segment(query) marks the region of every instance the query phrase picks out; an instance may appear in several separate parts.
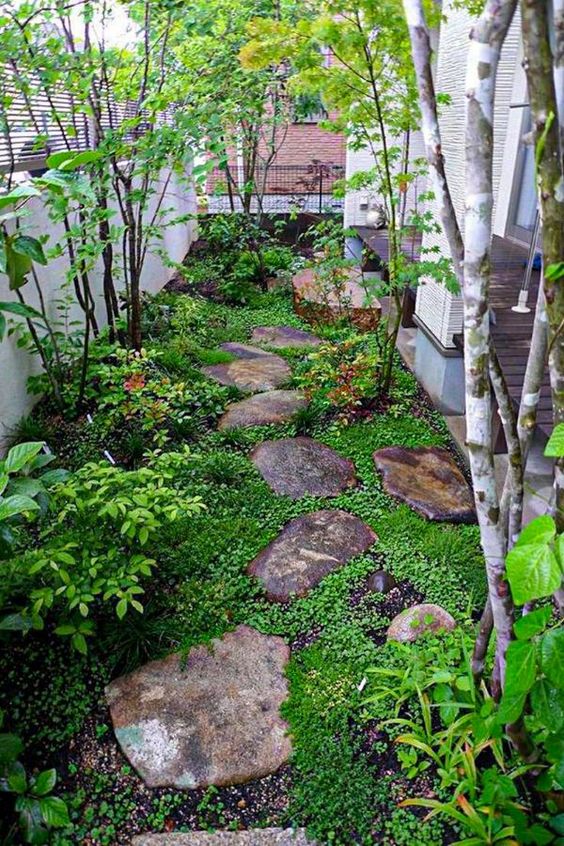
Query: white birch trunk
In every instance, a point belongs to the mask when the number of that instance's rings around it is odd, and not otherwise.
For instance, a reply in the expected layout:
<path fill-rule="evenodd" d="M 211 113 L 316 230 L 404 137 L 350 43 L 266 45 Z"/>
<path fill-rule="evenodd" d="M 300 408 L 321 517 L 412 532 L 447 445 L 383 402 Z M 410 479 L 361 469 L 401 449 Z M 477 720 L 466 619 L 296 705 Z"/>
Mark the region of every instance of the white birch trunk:
<path fill-rule="evenodd" d="M 488 367 L 490 348 L 490 316 L 488 304 L 489 295 L 493 197 L 492 178 L 493 120 L 496 76 L 501 48 L 516 9 L 516 0 L 487 0 L 483 13 L 471 33 L 466 82 L 466 193 L 464 281 L 464 339 L 467 439 L 482 546 L 485 558 L 492 615 L 497 636 L 497 657 L 502 687 L 505 675 L 505 653 L 512 636 L 513 611 L 511 597 L 504 577 L 506 546 L 506 538 L 500 517 L 500 505 L 496 489 L 491 434 L 491 399 Z"/>

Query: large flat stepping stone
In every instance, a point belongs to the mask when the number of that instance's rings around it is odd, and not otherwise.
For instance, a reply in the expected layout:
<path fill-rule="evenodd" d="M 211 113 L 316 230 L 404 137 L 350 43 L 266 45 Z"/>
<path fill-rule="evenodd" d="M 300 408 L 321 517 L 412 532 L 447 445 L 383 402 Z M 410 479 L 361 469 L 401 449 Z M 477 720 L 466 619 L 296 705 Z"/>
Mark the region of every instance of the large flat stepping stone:
<path fill-rule="evenodd" d="M 141 835 L 133 838 L 131 846 L 314 846 L 314 842 L 308 839 L 304 829 L 297 829 L 268 828 L 240 831 L 218 831 L 214 832 L 196 831 L 188 833 L 152 834 Z"/>
<path fill-rule="evenodd" d="M 298 410 L 307 407 L 308 403 L 304 395 L 297 391 L 288 391 L 278 390 L 276 391 L 262 392 L 241 401 L 228 405 L 226 411 L 219 421 L 219 429 L 226 429 L 259 425 L 279 424 L 290 420 Z"/>
<path fill-rule="evenodd" d="M 250 359 L 259 358 L 271 355 L 272 354 L 260 348 L 247 344 L 236 342 L 225 342 L 220 344 L 219 349 L 229 353 L 238 358 L 245 359 Z"/>
<path fill-rule="evenodd" d="M 419 604 L 406 609 L 393 619 L 387 631 L 387 639 L 402 642 L 413 642 L 423 635 L 429 633 L 434 633 L 440 630 L 451 631 L 457 626 L 453 617 L 443 608 L 434 604 Z"/>
<path fill-rule="evenodd" d="M 472 492 L 463 475 L 452 458 L 446 450 L 435 447 L 408 448 L 393 446 L 376 451 L 373 456 L 377 469 L 382 473 L 384 490 L 391 495 L 400 499 L 429 520 L 459 523 L 474 523 L 476 518 Z"/>
<path fill-rule="evenodd" d="M 292 280 L 294 309 L 296 313 L 307 320 L 312 320 L 322 323 L 332 323 L 344 316 L 348 316 L 352 324 L 362 331 L 372 331 L 377 327 L 381 317 L 381 304 L 375 297 L 367 304 L 367 294 L 360 269 L 352 268 L 348 270 L 346 279 L 339 294 L 332 290 L 326 290 L 326 284 L 316 273 L 315 268 L 307 268 L 295 275 Z"/>
<path fill-rule="evenodd" d="M 276 493 L 287 495 L 293 499 L 298 499 L 306 495 L 325 497 L 337 496 L 343 491 L 356 485 L 357 481 L 353 462 L 343 457 L 324 444 L 305 436 L 267 441 L 258 445 L 250 454 L 251 459 L 265 480 Z"/>
<path fill-rule="evenodd" d="M 192 648 L 185 662 L 178 653 L 149 663 L 132 673 L 117 679 L 107 686 L 106 693 L 116 737 L 125 755 L 149 787 L 173 786 L 179 788 L 232 785 L 263 777 L 275 771 L 288 760 L 291 750 L 286 724 L 279 715 L 279 707 L 288 695 L 288 683 L 283 671 L 290 657 L 289 646 L 279 637 L 265 635 L 243 624 L 210 644 Z"/>
<path fill-rule="evenodd" d="M 285 602 L 294 596 L 303 597 L 327 575 L 345 564 L 354 557 L 366 551 L 378 539 L 372 529 L 358 518 L 342 510 L 321 510 L 292 519 L 284 528 L 279 536 L 252 561 L 247 570 L 264 584 L 269 600 Z"/>
<path fill-rule="evenodd" d="M 206 366 L 202 368 L 202 373 L 223 385 L 235 387 L 245 392 L 260 392 L 274 390 L 288 381 L 291 376 L 291 370 L 288 364 L 279 356 L 269 354 L 253 358 L 239 358 L 229 363 Z"/>
<path fill-rule="evenodd" d="M 262 326 L 254 328 L 251 339 L 254 343 L 263 343 L 271 347 L 278 348 L 300 348 L 316 346 L 322 343 L 320 338 L 310 333 L 300 329 L 288 326 L 281 326 L 267 327 Z"/>

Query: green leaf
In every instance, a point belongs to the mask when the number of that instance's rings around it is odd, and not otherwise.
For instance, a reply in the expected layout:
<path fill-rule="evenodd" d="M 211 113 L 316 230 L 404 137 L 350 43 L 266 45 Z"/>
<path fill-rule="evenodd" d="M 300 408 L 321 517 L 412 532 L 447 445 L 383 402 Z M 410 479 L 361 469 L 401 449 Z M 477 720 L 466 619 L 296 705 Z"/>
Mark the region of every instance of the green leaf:
<path fill-rule="evenodd" d="M 536 650 L 534 644 L 527 641 L 512 641 L 507 648 L 506 657 L 506 669 L 505 692 L 510 696 L 527 693 L 532 688 L 536 678 Z"/>
<path fill-rule="evenodd" d="M 57 774 L 55 769 L 50 769 L 40 773 L 35 780 L 32 790 L 33 794 L 40 796 L 44 796 L 52 792 L 57 780 Z"/>
<path fill-rule="evenodd" d="M 11 791 L 17 794 L 25 794 L 27 790 L 27 778 L 25 769 L 19 761 L 17 761 L 9 768 L 7 780 L 8 786 Z"/>
<path fill-rule="evenodd" d="M 50 796 L 40 800 L 39 804 L 42 817 L 46 824 L 51 827 L 62 827 L 69 824 L 69 817 L 67 807 L 64 801 L 59 798 Z"/>
<path fill-rule="evenodd" d="M 44 319 L 41 313 L 31 307 L 19 302 L 0 302 L 0 312 L 5 312 L 33 320 L 37 320 L 44 324 Z"/>
<path fill-rule="evenodd" d="M 543 515 L 536 518 L 526 525 L 521 532 L 515 545 L 518 546 L 525 546 L 529 544 L 543 544 L 551 542 L 556 537 L 556 526 L 552 517 L 548 515 Z"/>
<path fill-rule="evenodd" d="M 78 632 L 73 635 L 71 640 L 72 646 L 81 654 L 86 655 L 88 651 L 87 643 L 84 635 Z"/>
<path fill-rule="evenodd" d="M 10 290 L 16 290 L 23 286 L 27 280 L 27 276 L 32 268 L 32 260 L 30 256 L 16 252 L 10 246 L 7 250 L 7 255 L 6 272 L 9 279 L 9 284 Z"/>
<path fill-rule="evenodd" d="M 34 500 L 29 497 L 20 495 L 14 495 L 0 500 L 0 522 L 9 518 L 25 512 L 39 510 L 39 506 Z"/>
<path fill-rule="evenodd" d="M 40 196 L 40 191 L 32 185 L 21 185 L 13 189 L 8 193 L 0 196 L 0 209 L 13 205 L 19 201 L 33 197 Z"/>
<path fill-rule="evenodd" d="M 564 260 L 559 262 L 553 263 L 547 266 L 544 272 L 545 278 L 551 281 L 557 281 L 560 279 L 564 278 Z"/>
<path fill-rule="evenodd" d="M 516 545 L 508 554 L 506 560 L 506 569 L 514 601 L 518 605 L 522 605 L 532 600 L 549 596 L 561 585 L 561 572 L 555 554 L 547 544 L 531 544 L 522 546 Z"/>
<path fill-rule="evenodd" d="M 41 265 L 47 265 L 47 260 L 43 250 L 43 248 L 39 240 L 30 236 L 20 235 L 12 240 L 12 248 L 17 254 L 29 257 Z"/>
<path fill-rule="evenodd" d="M 541 658 L 542 668 L 545 674 L 554 685 L 559 688 L 564 688 L 564 628 L 560 628 L 551 630 L 544 635 L 541 642 Z"/>
<path fill-rule="evenodd" d="M 81 166 L 100 160 L 102 157 L 102 153 L 97 150 L 85 150 L 75 155 L 69 160 L 60 165 L 60 169 L 64 171 L 69 171 L 74 170 Z"/>
<path fill-rule="evenodd" d="M 123 619 L 127 612 L 127 608 L 128 604 L 126 599 L 122 598 L 117 604 L 116 609 L 116 613 L 119 619 Z"/>
<path fill-rule="evenodd" d="M 531 691 L 531 703 L 534 714 L 545 727 L 550 731 L 555 733 L 559 732 L 564 723 L 564 698 L 561 691 L 551 685 L 549 681 L 545 679 L 540 679 L 534 686 Z"/>
<path fill-rule="evenodd" d="M 527 694 L 509 695 L 505 692 L 500 703 L 497 715 L 497 720 L 501 723 L 513 723 L 517 721 L 523 711 L 524 706 Z"/>
<path fill-rule="evenodd" d="M 533 611 L 518 619 L 514 625 L 514 633 L 519 640 L 524 640 L 529 639 L 542 632 L 545 628 L 552 615 L 552 609 L 549 605 L 534 611 Z"/>
<path fill-rule="evenodd" d="M 31 619 L 20 614 L 15 613 L 15 614 L 8 615 L 0 620 L 0 631 L 17 631 L 28 632 L 32 627 L 32 623 Z"/>
<path fill-rule="evenodd" d="M 556 458 L 564 456 L 564 423 L 559 423 L 554 428 L 546 445 L 544 453 L 546 457 L 554 457 Z"/>
<path fill-rule="evenodd" d="M 14 763 L 23 752 L 23 744 L 19 736 L 11 733 L 0 733 L 0 764 L 4 765 Z"/>
<path fill-rule="evenodd" d="M 54 153 L 47 157 L 46 162 L 48 168 L 52 168 L 56 169 L 66 162 L 72 160 L 76 155 L 75 151 L 64 150 L 59 152 Z"/>
<path fill-rule="evenodd" d="M 9 473 L 15 473 L 19 471 L 35 457 L 44 447 L 44 442 L 29 442 L 18 444 L 10 449 L 5 460 L 5 470 Z"/>

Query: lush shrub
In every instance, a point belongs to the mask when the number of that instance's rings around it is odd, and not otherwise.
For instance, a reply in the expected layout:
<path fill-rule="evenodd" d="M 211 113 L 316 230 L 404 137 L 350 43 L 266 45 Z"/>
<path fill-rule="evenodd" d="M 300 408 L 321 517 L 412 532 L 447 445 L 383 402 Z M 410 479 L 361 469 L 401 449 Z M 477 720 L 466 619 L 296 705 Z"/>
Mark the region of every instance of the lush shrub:
<path fill-rule="evenodd" d="M 184 381 L 173 381 L 159 365 L 160 352 L 156 350 L 131 351 L 116 347 L 110 355 L 90 364 L 88 398 L 94 402 L 108 433 L 125 428 L 131 430 L 139 429 L 157 445 L 162 445 L 172 436 L 192 431 L 222 413 L 227 394 L 225 389 L 213 383 L 200 383 L 190 386 Z"/>
<path fill-rule="evenodd" d="M 146 551 L 162 524 L 173 522 L 181 515 L 196 514 L 204 507 L 199 499 L 181 494 L 172 483 L 174 461 L 185 461 L 186 455 L 169 453 L 165 456 L 155 456 L 151 466 L 130 472 L 107 464 L 90 463 L 54 488 L 50 505 L 50 521 L 42 526 L 39 545 L 20 554 L 12 563 L 20 579 L 18 595 L 11 598 L 11 605 L 21 602 L 20 613 L 38 629 L 50 614 L 54 614 L 57 623 L 56 634 L 70 637 L 74 648 L 86 652 L 86 637 L 94 633 L 93 613 L 104 603 L 110 603 L 120 620 L 131 611 L 141 613 L 143 609 L 140 599 L 144 593 L 143 580 L 149 577 L 157 561 Z"/>
<path fill-rule="evenodd" d="M 325 343 L 309 356 L 307 369 L 300 379 L 300 384 L 309 399 L 322 407 L 335 409 L 344 414 L 370 409 L 374 407 L 380 395 L 381 361 L 373 340 L 363 335 L 354 335 L 339 343 Z"/>

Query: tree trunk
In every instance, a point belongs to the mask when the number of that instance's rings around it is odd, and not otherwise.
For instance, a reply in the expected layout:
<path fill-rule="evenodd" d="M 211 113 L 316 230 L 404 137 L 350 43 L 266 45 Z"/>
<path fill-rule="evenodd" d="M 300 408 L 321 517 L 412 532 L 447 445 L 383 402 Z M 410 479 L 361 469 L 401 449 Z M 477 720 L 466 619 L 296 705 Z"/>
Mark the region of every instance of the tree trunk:
<path fill-rule="evenodd" d="M 564 181 L 562 171 L 558 109 L 554 79 L 553 59 L 549 39 L 547 3 L 542 0 L 521 0 L 524 57 L 535 142 L 540 213 L 542 222 L 544 271 L 564 258 Z M 548 322 L 549 366 L 555 426 L 564 422 L 564 335 L 561 330 L 564 317 L 564 280 L 552 280 L 545 274 L 543 282 Z M 559 533 L 564 531 L 564 459 L 558 459 L 555 467 L 556 521 Z M 562 34 L 557 39 L 561 48 Z M 555 65 L 560 66 L 560 58 Z"/>
<path fill-rule="evenodd" d="M 493 195 L 492 179 L 493 117 L 496 74 L 501 49 L 516 8 L 516 0 L 487 0 L 484 10 L 471 33 L 468 58 L 466 88 L 466 192 L 464 282 L 464 340 L 467 440 L 482 547 L 485 557 L 490 603 L 497 638 L 496 653 L 502 687 L 505 675 L 505 654 L 512 635 L 513 609 L 511 595 L 504 577 L 505 569 L 506 539 L 500 519 L 500 504 L 497 496 L 492 444 L 492 416 L 489 370 L 490 340 L 489 288 Z"/>

